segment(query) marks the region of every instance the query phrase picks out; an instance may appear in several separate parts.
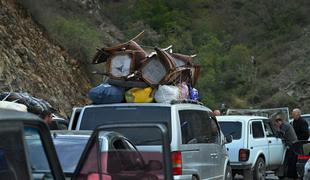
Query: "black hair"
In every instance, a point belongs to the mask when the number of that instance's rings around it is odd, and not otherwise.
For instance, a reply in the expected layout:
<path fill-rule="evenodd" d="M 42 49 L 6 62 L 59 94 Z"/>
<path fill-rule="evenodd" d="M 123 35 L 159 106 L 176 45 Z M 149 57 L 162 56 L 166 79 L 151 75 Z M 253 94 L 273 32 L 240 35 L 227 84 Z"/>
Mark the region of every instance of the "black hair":
<path fill-rule="evenodd" d="M 51 115 L 53 113 L 49 110 L 43 110 L 40 114 L 39 116 L 43 119 L 47 116 Z"/>
<path fill-rule="evenodd" d="M 278 121 L 276 122 L 281 121 L 283 122 L 283 119 L 281 118 L 276 118 L 275 121 Z"/>

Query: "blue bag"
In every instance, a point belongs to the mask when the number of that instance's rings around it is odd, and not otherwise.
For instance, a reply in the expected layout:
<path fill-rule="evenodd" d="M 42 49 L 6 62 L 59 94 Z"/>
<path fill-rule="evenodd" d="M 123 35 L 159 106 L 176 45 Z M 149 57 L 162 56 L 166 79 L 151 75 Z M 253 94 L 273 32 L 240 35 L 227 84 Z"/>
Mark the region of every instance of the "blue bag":
<path fill-rule="evenodd" d="M 123 101 L 124 97 L 125 89 L 118 87 L 105 83 L 104 83 L 91 89 L 88 94 L 90 99 L 92 100 L 93 104 L 102 104 L 115 103 L 119 103 Z"/>
<path fill-rule="evenodd" d="M 189 95 L 191 100 L 193 100 L 198 101 L 199 99 L 199 93 L 197 89 L 190 86 L 189 87 Z"/>

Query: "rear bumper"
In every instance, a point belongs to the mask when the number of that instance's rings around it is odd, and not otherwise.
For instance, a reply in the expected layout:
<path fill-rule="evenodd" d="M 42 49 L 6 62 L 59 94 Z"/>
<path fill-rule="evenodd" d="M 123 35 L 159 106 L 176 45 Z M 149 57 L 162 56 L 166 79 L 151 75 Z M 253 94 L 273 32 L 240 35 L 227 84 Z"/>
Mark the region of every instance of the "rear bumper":
<path fill-rule="evenodd" d="M 192 180 L 192 175 L 179 175 L 177 176 L 173 176 L 174 180 Z"/>
<path fill-rule="evenodd" d="M 251 170 L 251 164 L 248 164 L 234 163 L 229 164 L 231 165 L 232 171 L 233 173 L 244 174 L 244 172 L 247 172 Z"/>
<path fill-rule="evenodd" d="M 252 165 L 253 164 L 244 164 L 236 163 L 232 163 L 230 164 L 233 170 L 246 170 L 251 169 Z"/>

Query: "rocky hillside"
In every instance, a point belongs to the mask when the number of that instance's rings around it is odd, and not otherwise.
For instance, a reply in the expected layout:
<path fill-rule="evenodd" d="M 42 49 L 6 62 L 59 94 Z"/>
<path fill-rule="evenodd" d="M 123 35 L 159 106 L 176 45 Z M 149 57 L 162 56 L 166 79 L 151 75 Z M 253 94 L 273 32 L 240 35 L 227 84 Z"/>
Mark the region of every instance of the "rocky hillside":
<path fill-rule="evenodd" d="M 297 107 L 301 107 L 304 112 L 310 112 L 310 84 L 309 80 L 310 76 L 309 72 L 310 70 L 310 26 L 303 29 L 302 33 L 295 39 L 282 44 L 281 46 L 274 51 L 272 56 L 269 58 L 269 62 L 275 62 L 280 66 L 275 68 L 274 73 L 272 73 L 266 79 L 270 81 L 271 85 L 270 89 L 276 89 L 275 93 L 272 97 L 283 97 L 284 94 L 292 100 L 287 101 L 292 103 Z M 267 98 L 266 104 L 269 104 L 271 100 L 276 102 L 277 98 Z M 260 84 L 264 82 L 261 76 Z"/>
<path fill-rule="evenodd" d="M 102 77 L 97 75 L 92 75 L 93 71 L 103 72 L 104 67 L 102 64 L 98 65 L 91 65 L 90 63 L 92 58 L 96 51 L 96 48 L 100 48 L 106 46 L 110 46 L 116 44 L 125 39 L 121 31 L 110 22 L 110 20 L 103 15 L 102 2 L 99 0 L 45 0 L 36 1 L 30 0 L 15 0 L 23 6 L 35 21 L 53 40 L 62 45 L 67 52 L 73 57 L 79 61 L 85 69 L 93 85 L 96 85 L 102 81 Z"/>
<path fill-rule="evenodd" d="M 103 12 L 115 24 L 122 30 L 131 34 L 133 27 L 146 27 L 136 25 L 135 22 L 139 21 L 160 33 L 159 46 L 163 47 L 172 43 L 174 51 L 186 53 L 197 53 L 197 59 L 201 66 L 200 77 L 197 87 L 202 97 L 202 101 L 211 108 L 219 108 L 222 102 L 233 108 L 265 108 L 287 106 L 291 108 L 300 107 L 304 113 L 310 112 L 310 85 L 309 81 L 310 59 L 310 15 L 310 0 L 304 0 L 297 1 L 291 0 L 264 1 L 250 0 L 218 0 L 214 1 L 200 0 L 193 1 L 183 0 L 177 0 L 171 1 L 159 0 L 155 3 L 151 0 L 129 0 L 125 1 L 104 1 Z"/>
<path fill-rule="evenodd" d="M 76 60 L 69 56 L 60 46 L 53 44 L 32 19 L 26 11 L 13 0 L 0 0 L 0 87 L 0 91 L 20 91 L 27 92 L 39 98 L 45 99 L 48 101 L 64 115 L 69 114 L 71 110 L 72 106 L 76 106 L 88 103 L 87 97 L 87 93 L 91 86 L 90 82 L 83 69 Z"/>
<path fill-rule="evenodd" d="M 188 54 L 197 54 L 195 61 L 201 65 L 200 77 L 197 87 L 201 96 L 201 101 L 211 108 L 218 108 L 223 103 L 234 108 L 264 108 L 284 106 L 299 107 L 305 112 L 310 112 L 309 74 L 310 66 L 310 19 L 308 15 L 310 8 L 310 1 L 306 0 L 296 1 L 292 0 L 282 1 L 257 1 L 253 0 L 213 1 L 198 0 L 196 1 L 178 0 L 171 1 L 159 0 L 155 3 L 151 0 L 102 1 L 98 0 L 0 0 L 2 9 L 0 15 L 1 47 L 1 58 L 6 60 L 1 61 L 1 80 L 1 90 L 24 90 L 49 100 L 59 107 L 66 107 L 61 111 L 68 111 L 72 105 L 84 103 L 86 93 L 91 84 L 95 85 L 102 81 L 102 76 L 90 74 L 93 70 L 104 71 L 102 65 L 90 65 L 91 59 L 97 47 L 110 46 L 125 41 L 143 30 L 147 32 L 141 44 L 144 48 L 173 46 L 173 51 Z M 63 47 L 50 44 L 49 38 Z M 14 1 L 18 2 L 23 8 L 16 5 Z"/>

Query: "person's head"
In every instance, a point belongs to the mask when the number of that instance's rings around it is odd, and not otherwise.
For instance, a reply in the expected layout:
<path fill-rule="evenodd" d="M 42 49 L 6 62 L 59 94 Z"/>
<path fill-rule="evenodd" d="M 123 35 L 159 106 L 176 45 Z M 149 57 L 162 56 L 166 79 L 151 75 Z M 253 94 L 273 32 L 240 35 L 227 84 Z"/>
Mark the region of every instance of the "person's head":
<path fill-rule="evenodd" d="M 52 115 L 51 111 L 47 110 L 44 110 L 40 115 L 40 116 L 46 124 L 50 124 L 52 121 Z"/>
<path fill-rule="evenodd" d="M 214 110 L 213 112 L 214 116 L 220 116 L 221 114 L 220 110 Z"/>
<path fill-rule="evenodd" d="M 297 108 L 295 108 L 294 110 L 293 108 L 292 115 L 294 120 L 295 120 L 299 119 L 301 114 L 301 110 Z"/>
<path fill-rule="evenodd" d="M 275 121 L 275 125 L 279 128 L 283 123 L 283 119 L 279 116 L 277 117 L 276 117 Z"/>

